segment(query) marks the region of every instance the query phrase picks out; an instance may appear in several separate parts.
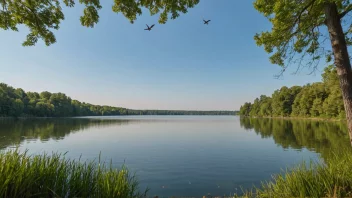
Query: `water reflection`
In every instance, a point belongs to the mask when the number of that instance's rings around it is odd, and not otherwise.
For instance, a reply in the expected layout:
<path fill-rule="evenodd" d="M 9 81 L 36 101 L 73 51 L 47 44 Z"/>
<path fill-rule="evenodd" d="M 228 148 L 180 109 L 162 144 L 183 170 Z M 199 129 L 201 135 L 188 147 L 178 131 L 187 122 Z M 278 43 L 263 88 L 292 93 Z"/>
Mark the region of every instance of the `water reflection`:
<path fill-rule="evenodd" d="M 210 192 L 214 195 L 230 194 L 241 187 L 248 188 L 254 185 L 260 185 L 260 181 L 270 179 L 272 174 L 279 173 L 282 168 L 295 165 L 303 160 L 317 159 L 317 152 L 325 159 L 333 152 L 351 150 L 345 124 L 337 122 L 325 122 L 306 120 L 294 120 L 241 118 L 233 116 L 220 117 L 204 116 L 163 116 L 157 117 L 147 116 L 135 117 L 101 117 L 60 119 L 10 120 L 0 120 L 0 148 L 20 145 L 20 150 L 28 149 L 31 154 L 56 151 L 63 153 L 68 152 L 68 157 L 93 160 L 102 152 L 102 159 L 111 160 L 114 166 L 119 167 L 125 162 L 138 175 L 142 188 L 151 187 L 151 195 L 168 196 L 195 196 L 200 197 Z"/>
<path fill-rule="evenodd" d="M 19 145 L 23 141 L 34 141 L 39 140 L 45 142 L 51 140 L 60 140 L 64 138 L 71 133 L 73 133 L 87 129 L 92 127 L 99 128 L 115 125 L 115 126 L 128 124 L 132 120 L 126 120 L 94 119 L 76 119 L 69 118 L 65 119 L 36 119 L 16 120 L 8 119 L 0 120 L 0 148 L 5 148 L 11 146 Z M 133 120 L 133 122 L 137 122 L 137 120 Z"/>
<path fill-rule="evenodd" d="M 307 148 L 307 149 L 321 154 L 321 156 L 325 159 L 333 153 L 346 152 L 346 151 L 350 152 L 352 150 L 349 141 L 347 130 L 347 126 L 345 122 L 332 122 L 312 120 L 279 119 L 259 118 L 240 117 L 240 126 L 248 130 L 253 130 L 263 138 L 272 138 L 276 144 L 286 149 L 289 148 L 298 149 Z"/>
<path fill-rule="evenodd" d="M 263 138 L 272 138 L 276 144 L 286 149 L 290 148 L 299 150 L 305 148 L 318 153 L 325 157 L 333 152 L 350 151 L 351 147 L 349 143 L 349 139 L 345 122 L 328 122 L 313 120 L 296 120 L 282 119 L 254 118 L 240 117 L 240 126 L 247 130 L 252 130 Z M 0 120 L 0 148 L 4 148 L 20 144 L 23 141 L 32 141 L 39 140 L 43 142 L 51 140 L 61 140 L 71 133 L 82 131 L 89 128 L 100 128 L 112 126 L 126 125 L 132 123 L 141 122 L 145 123 L 148 122 L 152 123 L 159 122 L 170 122 L 170 120 L 164 119 L 147 119 L 143 118 L 135 119 L 123 119 L 75 118 L 77 119 L 68 118 L 66 119 L 45 119 L 11 120 Z M 175 121 L 182 121 L 176 119 Z"/>

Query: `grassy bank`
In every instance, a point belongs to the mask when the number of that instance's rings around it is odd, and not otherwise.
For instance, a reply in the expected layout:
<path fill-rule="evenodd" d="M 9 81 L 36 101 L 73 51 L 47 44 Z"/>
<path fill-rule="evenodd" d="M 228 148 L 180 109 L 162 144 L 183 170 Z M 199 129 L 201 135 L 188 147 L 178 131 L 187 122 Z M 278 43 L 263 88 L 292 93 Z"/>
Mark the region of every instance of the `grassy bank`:
<path fill-rule="evenodd" d="M 0 153 L 0 197 L 94 197 L 129 198 L 137 198 L 146 196 L 146 191 L 142 193 L 139 191 L 138 182 L 134 176 L 124 167 L 120 170 L 113 169 L 111 166 L 107 166 L 98 162 L 83 163 L 79 161 L 65 159 L 63 155 L 58 154 L 48 155 L 40 155 L 30 156 L 26 152 L 22 153 L 15 151 L 8 151 Z M 279 197 L 277 198 L 302 197 L 352 197 L 352 157 L 351 153 L 345 153 L 341 155 L 336 155 L 329 160 L 323 163 L 318 163 L 302 164 L 281 174 L 275 175 L 271 181 L 263 182 L 261 187 L 245 192 L 244 197 L 252 198 L 257 197 L 268 198 Z"/>
<path fill-rule="evenodd" d="M 272 181 L 267 182 L 263 182 L 261 187 L 255 189 L 250 192 L 247 192 L 245 197 L 254 197 L 271 198 L 276 197 L 280 198 L 303 197 L 352 197 L 352 155 L 349 153 L 345 153 L 341 155 L 336 155 L 328 161 L 324 163 L 317 163 L 303 164 L 285 172 L 285 173 L 273 176 Z"/>
<path fill-rule="evenodd" d="M 30 156 L 26 152 L 22 153 L 15 151 L 7 151 L 0 153 L 0 197 L 100 197 L 123 198 L 133 198 L 142 197 L 143 194 L 139 192 L 138 183 L 135 177 L 124 167 L 120 170 L 113 169 L 110 165 L 100 164 L 100 162 L 82 162 L 66 159 L 61 154 L 54 154 L 50 156 L 45 154 L 41 155 Z"/>

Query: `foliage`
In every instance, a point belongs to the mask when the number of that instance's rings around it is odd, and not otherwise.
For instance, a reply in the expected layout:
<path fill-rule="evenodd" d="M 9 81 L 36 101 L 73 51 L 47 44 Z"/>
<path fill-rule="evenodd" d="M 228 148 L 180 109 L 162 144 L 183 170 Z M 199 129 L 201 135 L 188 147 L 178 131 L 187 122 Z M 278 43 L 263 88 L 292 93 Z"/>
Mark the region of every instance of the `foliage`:
<path fill-rule="evenodd" d="M 272 181 L 262 183 L 262 187 L 256 189 L 252 196 L 253 197 L 260 197 L 264 198 L 269 197 L 276 197 L 280 198 L 291 197 L 352 197 L 352 176 L 351 172 L 352 164 L 352 157 L 351 153 L 345 153 L 341 155 L 336 155 L 330 160 L 324 163 L 312 162 L 309 164 L 304 163 L 292 169 L 287 169 L 284 174 L 279 174 L 274 176 Z"/>
<path fill-rule="evenodd" d="M 344 118 L 345 115 L 342 97 L 336 70 L 333 66 L 326 67 L 322 76 L 323 81 L 311 84 L 308 84 L 302 87 L 294 86 L 290 88 L 284 87 L 274 92 L 271 97 L 261 95 L 260 98 L 255 99 L 253 104 L 249 103 L 245 103 L 239 110 L 240 115 L 248 116 L 269 117 L 311 117 L 334 118 Z"/>
<path fill-rule="evenodd" d="M 104 197 L 127 198 L 135 198 L 142 197 L 146 192 L 143 194 L 139 193 L 138 184 L 135 176 L 130 175 L 129 171 L 124 167 L 121 170 L 113 169 L 110 163 L 108 167 L 105 163 L 83 162 L 65 159 L 64 155 L 54 153 L 50 155 L 45 154 L 41 155 L 29 156 L 26 152 L 22 153 L 15 151 L 0 152 L 0 197 Z"/>
<path fill-rule="evenodd" d="M 271 54 L 270 61 L 274 64 L 279 65 L 283 67 L 282 71 L 283 73 L 289 64 L 293 63 L 299 67 L 303 66 L 307 66 L 315 69 L 321 59 L 326 59 L 326 63 L 332 61 L 332 54 L 331 50 L 326 48 L 328 46 L 325 42 L 330 40 L 327 29 L 325 25 L 325 18 L 324 6 L 328 3 L 336 3 L 340 19 L 344 28 L 345 37 L 348 45 L 351 43 L 351 21 L 347 13 L 351 11 L 352 5 L 349 0 L 300 0 L 296 1 L 276 0 L 255 0 L 254 5 L 255 9 L 265 16 L 271 22 L 272 26 L 271 31 L 266 31 L 256 34 L 255 38 L 257 45 L 264 46 L 265 51 Z"/>
<path fill-rule="evenodd" d="M 171 110 L 135 110 L 117 107 L 94 105 L 74 100 L 62 93 L 52 93 L 45 91 L 41 93 L 31 92 L 26 92 L 21 89 L 15 89 L 3 83 L 0 83 L 0 117 L 6 117 L 11 116 L 15 117 L 24 116 L 47 117 L 57 117 L 80 116 L 96 116 L 119 115 L 235 115 L 236 111 L 193 111 Z"/>
<path fill-rule="evenodd" d="M 301 88 L 298 86 L 294 86 L 290 88 L 284 86 L 279 90 L 277 90 L 273 93 L 272 98 L 272 115 L 275 116 L 288 116 L 291 114 L 292 110 L 292 105 L 297 94 L 300 92 Z"/>
<path fill-rule="evenodd" d="M 46 0 L 0 0 L 0 28 L 6 30 L 18 31 L 18 25 L 25 25 L 29 30 L 26 41 L 23 42 L 23 46 L 32 46 L 36 44 L 39 39 L 42 39 L 46 45 L 50 45 L 56 42 L 56 38 L 52 30 L 58 30 L 61 21 L 65 19 L 64 14 L 62 11 L 62 6 L 72 7 L 76 4 L 74 0 Z M 116 13 L 121 13 L 132 23 L 137 19 L 137 15 L 141 15 L 143 9 L 148 9 L 152 16 L 160 12 L 159 23 L 165 24 L 170 14 L 170 19 L 175 19 L 182 13 L 186 13 L 188 9 L 193 7 L 200 2 L 197 0 L 175 0 L 171 1 L 167 0 L 114 0 L 112 7 L 112 11 Z M 79 2 L 85 6 L 83 14 L 80 18 L 80 21 L 83 26 L 90 27 L 94 27 L 99 21 L 99 14 L 98 12 L 102 7 L 99 0 L 79 0 Z"/>
<path fill-rule="evenodd" d="M 241 107 L 241 108 L 239 112 L 240 116 L 241 115 L 249 116 L 250 111 L 251 113 L 251 108 L 252 104 L 247 102 Z"/>

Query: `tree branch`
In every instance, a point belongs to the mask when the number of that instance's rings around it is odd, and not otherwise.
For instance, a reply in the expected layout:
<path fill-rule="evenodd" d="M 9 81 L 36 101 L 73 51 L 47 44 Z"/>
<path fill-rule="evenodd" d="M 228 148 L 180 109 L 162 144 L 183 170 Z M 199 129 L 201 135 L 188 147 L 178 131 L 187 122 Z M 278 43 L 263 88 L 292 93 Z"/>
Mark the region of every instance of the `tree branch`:
<path fill-rule="evenodd" d="M 313 7 L 316 0 L 313 0 L 311 1 L 304 7 L 303 8 L 295 18 L 292 24 L 293 24 L 292 26 L 287 28 L 288 29 L 282 30 L 285 31 L 289 30 L 291 32 L 293 31 L 296 25 L 297 25 L 297 29 L 293 34 L 292 32 L 291 37 L 300 31 L 300 27 L 299 27 L 301 19 L 301 17 L 305 10 L 306 11 L 310 6 L 312 10 L 312 6 Z"/>
<path fill-rule="evenodd" d="M 38 18 L 39 18 L 36 13 L 35 11 L 34 11 L 29 7 L 21 2 L 21 4 L 26 8 L 27 14 L 29 9 L 29 12 L 33 14 L 35 19 L 35 25 L 37 26 L 40 36 L 44 37 L 45 35 L 44 30 L 43 32 L 42 28 L 39 23 Z"/>
<path fill-rule="evenodd" d="M 341 19 L 342 18 L 351 11 L 352 11 L 352 4 L 349 4 L 343 12 L 339 14 L 339 18 Z"/>
<path fill-rule="evenodd" d="M 2 7 L 3 11 L 7 10 L 7 6 L 6 6 L 7 4 L 6 0 L 1 0 Z"/>
<path fill-rule="evenodd" d="M 310 2 L 304 7 L 303 8 L 297 16 L 297 17 L 294 22 L 294 24 L 295 24 L 300 21 L 300 19 L 302 15 L 304 12 L 305 11 L 311 6 L 313 7 L 314 3 L 316 0 L 313 0 Z"/>

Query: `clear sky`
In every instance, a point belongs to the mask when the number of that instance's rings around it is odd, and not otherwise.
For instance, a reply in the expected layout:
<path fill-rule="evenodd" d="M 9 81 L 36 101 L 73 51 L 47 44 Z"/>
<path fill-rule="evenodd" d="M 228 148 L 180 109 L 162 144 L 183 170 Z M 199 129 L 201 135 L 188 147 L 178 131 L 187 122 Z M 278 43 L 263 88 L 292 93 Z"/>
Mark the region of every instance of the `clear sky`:
<path fill-rule="evenodd" d="M 152 17 L 145 11 L 133 25 L 121 15 L 114 14 L 111 10 L 112 0 L 104 0 L 103 8 L 100 12 L 100 22 L 95 28 L 91 29 L 80 26 L 79 17 L 82 11 L 82 7 L 64 9 L 66 20 L 62 22 L 60 30 L 56 32 L 57 43 L 49 47 L 45 46 L 41 40 L 35 47 L 22 47 L 21 44 L 25 38 L 27 32 L 25 28 L 21 28 L 19 33 L 15 32 L 0 30 L 0 81 L 15 87 L 20 87 L 27 91 L 38 91 L 62 92 L 74 99 L 94 104 L 118 106 L 137 109 L 173 109 L 196 110 L 237 110 L 245 101 L 253 101 L 258 95 L 265 94 L 270 95 L 274 90 L 284 86 L 301 85 L 311 82 L 319 81 L 321 77 L 319 71 L 314 75 L 308 75 L 309 70 L 304 70 L 298 74 L 290 75 L 297 68 L 293 64 L 279 81 L 273 77 L 281 70 L 278 66 L 270 64 L 266 53 L 262 47 L 257 47 L 253 39 L 255 33 L 272 28 L 269 22 L 253 8 L 252 1 L 225 0 L 217 1 L 201 1 L 197 6 L 175 20 L 170 20 L 164 25 L 157 24 L 158 15 Z M 143 31 L 145 24 L 156 24 L 152 31 Z M 208 26 L 203 25 L 202 18 L 212 20 Z"/>

